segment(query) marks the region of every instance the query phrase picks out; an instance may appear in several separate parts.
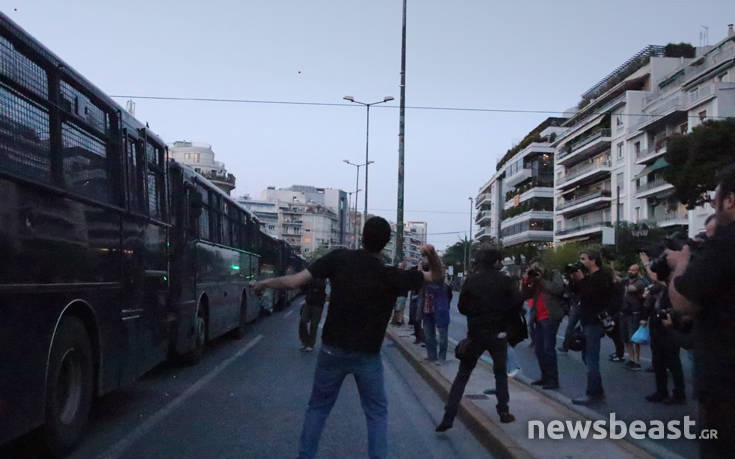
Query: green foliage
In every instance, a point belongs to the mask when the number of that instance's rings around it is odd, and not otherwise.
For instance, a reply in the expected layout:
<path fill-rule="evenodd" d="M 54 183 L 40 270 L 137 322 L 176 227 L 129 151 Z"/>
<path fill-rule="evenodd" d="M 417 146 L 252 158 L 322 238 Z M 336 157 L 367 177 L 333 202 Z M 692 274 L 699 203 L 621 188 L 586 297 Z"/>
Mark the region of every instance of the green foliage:
<path fill-rule="evenodd" d="M 568 264 L 577 262 L 579 259 L 579 252 L 586 246 L 574 243 L 570 243 L 564 245 L 558 246 L 552 249 L 545 250 L 541 255 L 542 262 L 547 269 L 556 269 L 561 273 Z"/>
<path fill-rule="evenodd" d="M 527 263 L 539 257 L 540 251 L 536 245 L 532 243 L 527 243 L 525 244 L 520 244 L 509 247 L 502 247 L 501 252 L 503 259 L 510 257 L 516 265 L 522 265 L 524 262 Z"/>
<path fill-rule="evenodd" d="M 720 121 L 706 121 L 693 129 L 691 133 L 683 136 L 674 136 L 668 140 L 666 160 L 672 165 L 665 170 L 664 175 L 665 180 L 674 185 L 676 198 L 690 209 L 704 204 L 707 199 L 707 193 L 715 189 L 717 184 L 715 176 L 718 170 L 727 165 L 731 164 L 735 158 L 735 117 Z"/>
<path fill-rule="evenodd" d="M 445 267 L 452 266 L 454 267 L 454 273 L 463 272 L 464 270 L 465 253 L 467 249 L 469 242 L 466 237 L 446 249 L 442 258 L 442 262 Z M 470 256 L 468 262 L 470 265 L 476 251 L 480 244 L 476 242 L 472 242 L 470 249 Z"/>
<path fill-rule="evenodd" d="M 696 54 L 696 48 L 690 44 L 682 42 L 678 44 L 670 43 L 665 46 L 664 53 L 664 57 L 675 57 L 694 58 Z"/>
<path fill-rule="evenodd" d="M 660 245 L 667 234 L 666 229 L 659 228 L 654 225 L 640 224 L 633 224 L 623 221 L 616 225 L 617 236 L 616 237 L 616 245 L 612 248 L 603 251 L 603 255 L 612 262 L 612 267 L 617 271 L 625 273 L 631 264 L 640 263 L 639 254 L 639 249 L 648 249 Z"/>

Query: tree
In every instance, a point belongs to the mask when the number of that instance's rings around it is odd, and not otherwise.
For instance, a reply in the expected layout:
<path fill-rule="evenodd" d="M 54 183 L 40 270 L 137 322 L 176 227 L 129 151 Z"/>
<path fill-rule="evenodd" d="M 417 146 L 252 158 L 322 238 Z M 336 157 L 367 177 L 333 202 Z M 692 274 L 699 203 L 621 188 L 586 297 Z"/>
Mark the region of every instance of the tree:
<path fill-rule="evenodd" d="M 665 180 L 674 185 L 676 198 L 690 209 L 703 205 L 707 200 L 707 193 L 716 188 L 716 173 L 723 167 L 732 163 L 735 156 L 735 117 L 720 121 L 707 121 L 696 127 L 688 135 L 677 135 L 668 140 L 666 159 L 670 166 L 665 170 L 664 175 Z"/>
<path fill-rule="evenodd" d="M 446 249 L 442 259 L 444 266 L 453 266 L 455 274 L 459 272 L 464 272 L 464 267 L 465 255 L 467 248 L 470 243 L 465 237 Z M 475 252 L 479 246 L 479 243 L 475 242 L 471 244 L 470 251 L 470 256 L 468 262 L 471 266 L 471 261 L 474 256 Z"/>

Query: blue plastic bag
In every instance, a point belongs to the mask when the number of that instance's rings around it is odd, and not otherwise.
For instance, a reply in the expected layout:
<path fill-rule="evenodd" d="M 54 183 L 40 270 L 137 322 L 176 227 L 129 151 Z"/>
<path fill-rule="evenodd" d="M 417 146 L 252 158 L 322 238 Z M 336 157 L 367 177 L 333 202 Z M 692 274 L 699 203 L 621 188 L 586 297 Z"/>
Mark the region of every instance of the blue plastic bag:
<path fill-rule="evenodd" d="M 631 342 L 638 344 L 648 344 L 650 340 L 650 335 L 648 327 L 641 324 L 631 338 Z"/>

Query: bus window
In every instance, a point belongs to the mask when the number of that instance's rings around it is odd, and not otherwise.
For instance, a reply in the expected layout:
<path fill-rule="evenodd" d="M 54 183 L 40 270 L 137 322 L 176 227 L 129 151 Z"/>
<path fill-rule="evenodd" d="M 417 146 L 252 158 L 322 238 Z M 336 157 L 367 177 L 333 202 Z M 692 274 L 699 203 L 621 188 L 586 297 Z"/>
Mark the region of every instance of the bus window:
<path fill-rule="evenodd" d="M 148 202 L 149 216 L 159 220 L 165 220 L 164 176 L 163 171 L 162 149 L 148 142 L 146 145 L 146 161 L 147 165 L 146 172 L 146 177 L 148 193 Z"/>
<path fill-rule="evenodd" d="M 0 166 L 3 170 L 32 179 L 47 183 L 51 180 L 50 166 L 49 117 L 47 112 L 33 104 L 26 101 L 12 91 L 0 86 Z"/>
<path fill-rule="evenodd" d="M 62 127 L 62 142 L 63 172 L 65 188 L 82 196 L 105 202 L 111 202 L 111 181 L 108 177 L 108 168 L 105 144 L 97 138 L 90 135 L 68 122 L 63 122 Z"/>
<path fill-rule="evenodd" d="M 46 99 L 48 98 L 48 80 L 46 72 L 37 64 L 15 49 L 15 47 L 4 37 L 0 37 L 0 73 L 13 80 L 19 85 Z"/>
<path fill-rule="evenodd" d="M 82 119 L 90 126 L 103 133 L 107 132 L 108 124 L 108 118 L 106 113 L 101 108 L 97 106 L 87 97 L 64 80 L 60 81 L 60 87 L 62 106 L 66 111 Z"/>
<path fill-rule="evenodd" d="M 139 166 L 139 144 L 133 137 L 127 137 L 126 142 L 127 180 L 128 189 L 129 209 L 134 212 L 145 213 L 144 201 L 143 197 L 145 194 L 145 184 L 142 179 L 143 171 Z"/>

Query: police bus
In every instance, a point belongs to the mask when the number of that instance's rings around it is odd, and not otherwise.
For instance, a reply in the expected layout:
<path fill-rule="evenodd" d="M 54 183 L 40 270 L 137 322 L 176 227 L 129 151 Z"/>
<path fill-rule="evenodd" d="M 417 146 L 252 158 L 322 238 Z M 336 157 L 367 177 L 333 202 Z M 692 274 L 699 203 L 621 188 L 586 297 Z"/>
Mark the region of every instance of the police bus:
<path fill-rule="evenodd" d="M 282 274 L 291 266 L 295 271 L 303 267 L 290 246 L 261 232 L 258 220 L 202 176 L 187 167 L 168 160 L 165 142 L 0 12 L 0 444 L 41 426 L 43 437 L 53 453 L 62 454 L 78 440 L 84 428 L 93 398 L 132 382 L 171 355 L 181 355 L 195 363 L 201 356 L 207 341 L 230 331 L 241 337 L 246 323 L 254 320 L 264 307 L 246 286 L 251 279 Z"/>

